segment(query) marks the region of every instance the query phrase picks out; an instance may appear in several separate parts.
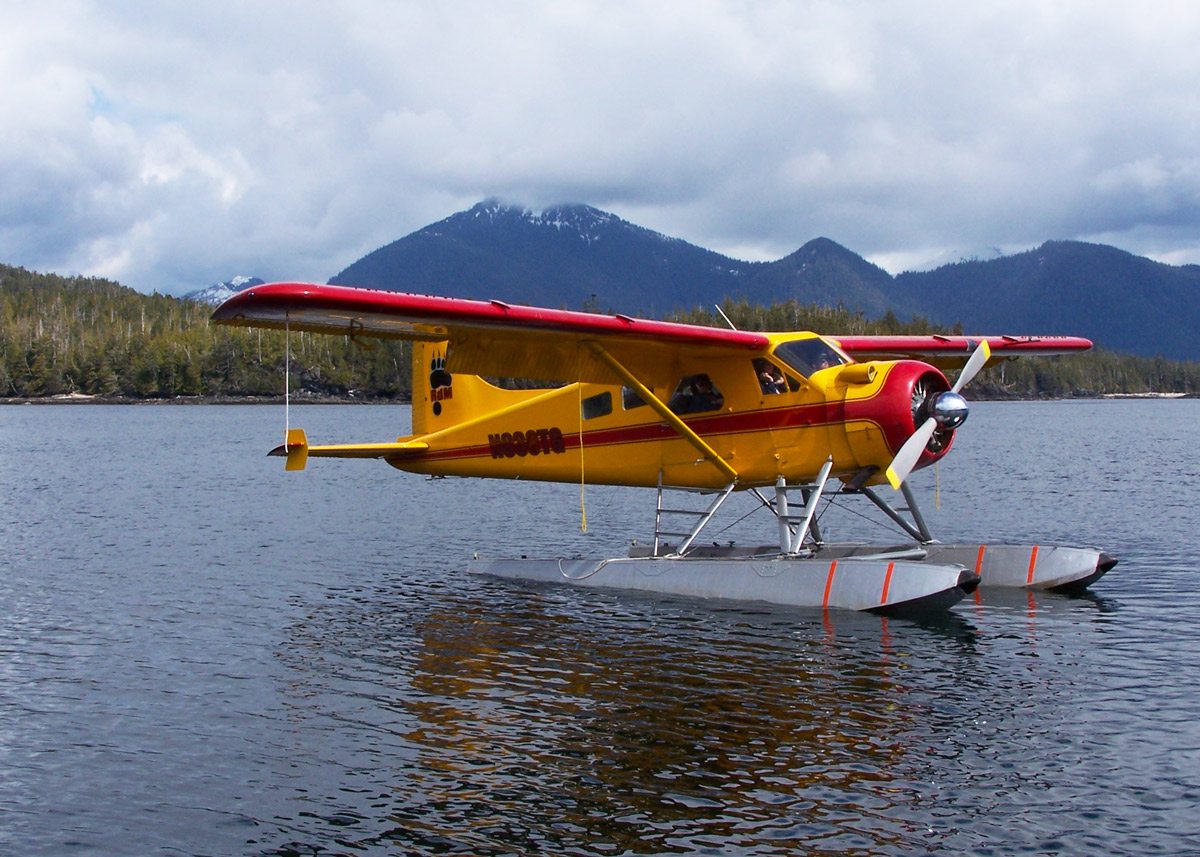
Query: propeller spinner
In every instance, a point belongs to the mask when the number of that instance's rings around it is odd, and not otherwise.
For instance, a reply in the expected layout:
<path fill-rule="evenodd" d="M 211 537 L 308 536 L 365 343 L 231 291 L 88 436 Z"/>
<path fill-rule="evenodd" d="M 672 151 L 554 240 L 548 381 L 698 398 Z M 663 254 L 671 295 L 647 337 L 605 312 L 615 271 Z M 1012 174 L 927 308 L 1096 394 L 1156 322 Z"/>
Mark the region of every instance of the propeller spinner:
<path fill-rule="evenodd" d="M 949 392 L 934 393 L 927 402 L 929 417 L 917 429 L 902 446 L 887 469 L 885 475 L 893 488 L 898 490 L 913 469 L 937 428 L 953 430 L 962 424 L 968 416 L 969 405 L 959 392 L 983 368 L 990 356 L 990 349 L 986 341 L 980 341 Z"/>

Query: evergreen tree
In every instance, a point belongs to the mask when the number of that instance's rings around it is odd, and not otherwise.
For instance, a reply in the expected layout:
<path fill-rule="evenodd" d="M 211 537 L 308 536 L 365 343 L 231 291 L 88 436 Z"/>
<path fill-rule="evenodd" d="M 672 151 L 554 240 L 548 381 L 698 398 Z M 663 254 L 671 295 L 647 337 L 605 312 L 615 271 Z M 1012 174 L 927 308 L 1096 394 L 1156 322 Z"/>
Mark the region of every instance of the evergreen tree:
<path fill-rule="evenodd" d="M 143 399 L 207 396 L 238 397 L 283 395 L 285 365 L 291 362 L 291 388 L 296 395 L 404 400 L 411 396 L 410 343 L 396 340 L 370 340 L 363 346 L 346 338 L 294 332 L 288 346 L 282 332 L 211 326 L 209 306 L 163 295 L 145 295 L 111 281 L 93 278 L 66 278 L 0 265 L 0 397 L 34 398 L 76 393 L 112 398 Z M 1083 354 L 1006 362 L 979 375 L 967 389 L 974 397 L 1082 396 L 1157 393 L 1200 395 L 1200 364 L 1131 356 L 1099 349 Z M 962 327 L 943 329 L 918 316 L 905 321 L 890 312 L 875 322 L 839 306 L 802 305 L 793 298 L 767 307 L 732 298 L 724 301 L 721 310 L 739 330 L 812 330 L 833 334 L 907 334 L 956 333 Z M 727 322 L 712 310 L 699 308 L 674 315 L 674 320 L 725 328 Z"/>

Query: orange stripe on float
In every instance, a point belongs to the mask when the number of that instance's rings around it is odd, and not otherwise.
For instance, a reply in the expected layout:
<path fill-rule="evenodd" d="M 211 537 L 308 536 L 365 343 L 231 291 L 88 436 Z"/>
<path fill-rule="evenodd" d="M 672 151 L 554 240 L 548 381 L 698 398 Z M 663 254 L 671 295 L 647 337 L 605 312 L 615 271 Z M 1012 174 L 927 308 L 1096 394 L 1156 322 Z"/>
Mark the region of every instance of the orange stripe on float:
<path fill-rule="evenodd" d="M 888 566 L 884 581 L 880 604 L 886 604 L 895 563 L 891 561 Z"/>
<path fill-rule="evenodd" d="M 1029 564 L 1027 580 L 1027 585 L 1031 585 L 1034 581 L 1035 566 L 1039 548 L 1036 544 L 1032 549 L 1031 556 Z"/>
<path fill-rule="evenodd" d="M 837 561 L 835 559 L 831 564 L 828 574 L 823 600 L 823 608 L 827 608 L 833 581 L 837 565 Z"/>
<path fill-rule="evenodd" d="M 982 568 L 986 545 L 981 544 L 979 548 L 975 569 L 975 574 L 982 578 Z M 978 585 L 974 592 L 974 600 L 977 605 L 982 603 L 982 598 L 980 589 Z"/>

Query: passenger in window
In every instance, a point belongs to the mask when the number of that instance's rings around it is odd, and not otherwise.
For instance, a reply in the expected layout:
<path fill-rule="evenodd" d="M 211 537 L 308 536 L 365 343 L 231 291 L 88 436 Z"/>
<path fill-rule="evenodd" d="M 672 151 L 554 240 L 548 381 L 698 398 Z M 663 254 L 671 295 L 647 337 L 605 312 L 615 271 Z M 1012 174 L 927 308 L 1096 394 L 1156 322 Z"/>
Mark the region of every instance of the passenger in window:
<path fill-rule="evenodd" d="M 769 395 L 783 393 L 788 389 L 781 371 L 769 361 L 763 358 L 757 358 L 753 361 L 760 385 L 763 393 Z"/>
<path fill-rule="evenodd" d="M 709 376 L 704 373 L 682 379 L 676 392 L 668 403 L 669 409 L 678 414 L 690 414 L 717 410 L 723 407 L 723 395 L 715 389 Z"/>

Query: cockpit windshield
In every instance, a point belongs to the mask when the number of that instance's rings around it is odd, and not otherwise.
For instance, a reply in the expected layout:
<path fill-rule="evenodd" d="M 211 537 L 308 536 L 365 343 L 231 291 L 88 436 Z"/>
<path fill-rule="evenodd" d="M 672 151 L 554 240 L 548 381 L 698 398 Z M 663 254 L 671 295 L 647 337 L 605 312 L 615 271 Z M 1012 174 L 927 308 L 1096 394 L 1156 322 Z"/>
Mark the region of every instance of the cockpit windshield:
<path fill-rule="evenodd" d="M 848 361 L 833 348 L 821 339 L 817 337 L 780 343 L 774 350 L 774 355 L 806 378 L 818 371 L 830 367 L 844 364 Z"/>

